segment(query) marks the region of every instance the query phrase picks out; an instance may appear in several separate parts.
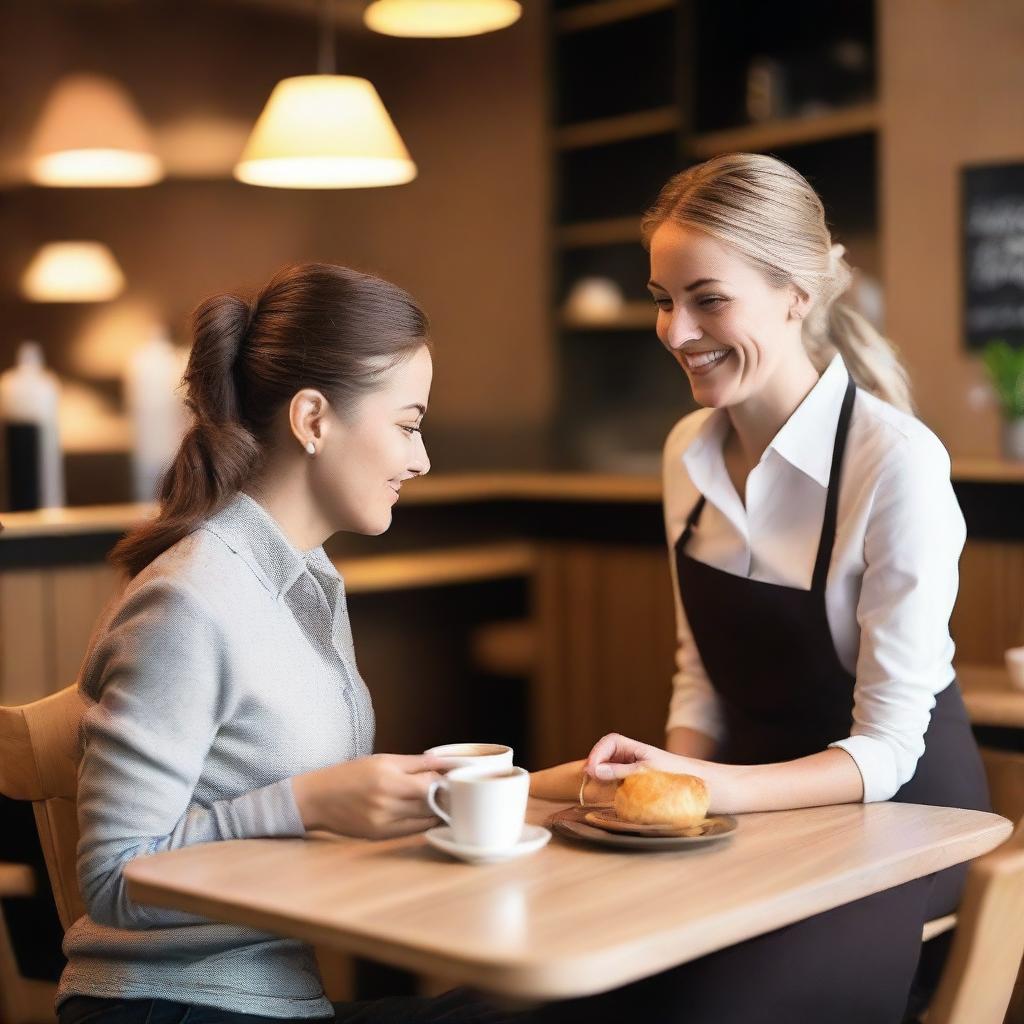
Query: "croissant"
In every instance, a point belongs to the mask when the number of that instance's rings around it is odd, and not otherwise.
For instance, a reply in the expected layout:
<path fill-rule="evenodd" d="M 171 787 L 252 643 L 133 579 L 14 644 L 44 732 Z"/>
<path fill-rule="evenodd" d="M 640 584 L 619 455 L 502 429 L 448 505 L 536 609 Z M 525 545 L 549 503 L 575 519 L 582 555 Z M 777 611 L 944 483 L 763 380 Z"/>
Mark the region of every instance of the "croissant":
<path fill-rule="evenodd" d="M 614 796 L 614 809 L 621 820 L 643 824 L 663 824 L 681 827 L 696 825 L 706 817 L 710 801 L 708 790 L 703 780 L 697 776 L 669 773 L 645 768 L 624 778 Z"/>

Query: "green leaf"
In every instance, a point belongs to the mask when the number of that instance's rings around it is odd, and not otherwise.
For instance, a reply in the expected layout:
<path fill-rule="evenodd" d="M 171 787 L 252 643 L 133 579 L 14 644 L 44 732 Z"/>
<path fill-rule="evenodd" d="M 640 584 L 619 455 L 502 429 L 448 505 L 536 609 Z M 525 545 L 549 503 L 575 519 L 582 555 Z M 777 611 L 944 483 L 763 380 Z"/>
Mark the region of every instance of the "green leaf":
<path fill-rule="evenodd" d="M 1016 348 L 1001 340 L 994 340 L 986 345 L 982 353 L 982 360 L 1000 403 L 1004 415 L 1009 419 L 1024 418 L 1024 348 Z"/>

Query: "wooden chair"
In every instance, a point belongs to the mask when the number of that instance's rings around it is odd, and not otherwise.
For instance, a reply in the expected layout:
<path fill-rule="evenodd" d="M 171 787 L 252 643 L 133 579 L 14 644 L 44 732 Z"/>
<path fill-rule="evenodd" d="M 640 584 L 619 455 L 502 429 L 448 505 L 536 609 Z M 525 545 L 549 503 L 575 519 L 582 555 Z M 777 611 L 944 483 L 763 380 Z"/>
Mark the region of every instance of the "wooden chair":
<path fill-rule="evenodd" d="M 79 730 L 86 703 L 75 684 L 47 697 L 19 707 L 0 707 L 0 793 L 12 799 L 32 801 L 36 823 L 61 924 L 65 930 L 86 911 L 77 883 L 76 854 L 79 834 L 76 808 L 78 763 L 80 758 Z M 341 953 L 317 948 L 324 984 L 330 998 L 339 1001 L 353 998 L 354 981 L 351 958 Z M 12 1019 L 1 1019 L 0 1024 L 22 1024 Z"/>
<path fill-rule="evenodd" d="M 77 773 L 80 751 L 79 729 L 86 704 L 76 685 L 72 685 L 48 697 L 19 707 L 0 707 L 0 793 L 12 799 L 31 801 L 59 918 L 64 929 L 85 913 L 77 882 L 76 857 L 78 830 L 76 813 Z"/>
<path fill-rule="evenodd" d="M 1024 990 L 1018 982 L 1024 950 L 1024 755 L 984 749 L 982 753 L 995 811 L 1019 822 L 1009 841 L 971 864 L 961 904 L 951 922 L 957 927 L 938 989 L 927 1014 L 927 1024 L 1001 1024 L 1005 1020 L 1010 1024 L 1024 1023 Z M 943 918 L 926 926 L 925 933 L 940 934 L 951 919 Z"/>

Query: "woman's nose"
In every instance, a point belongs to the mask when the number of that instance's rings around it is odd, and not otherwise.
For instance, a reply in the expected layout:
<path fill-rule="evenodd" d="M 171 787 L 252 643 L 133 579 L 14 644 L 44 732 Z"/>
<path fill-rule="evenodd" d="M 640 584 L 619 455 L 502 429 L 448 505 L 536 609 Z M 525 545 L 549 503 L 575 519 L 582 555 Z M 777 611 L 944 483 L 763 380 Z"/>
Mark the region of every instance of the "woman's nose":
<path fill-rule="evenodd" d="M 666 334 L 666 342 L 669 348 L 674 351 L 679 349 L 689 342 L 699 340 L 703 333 L 701 328 L 695 319 L 684 309 L 677 308 L 673 310 Z"/>
<path fill-rule="evenodd" d="M 418 450 L 415 454 L 413 459 L 408 467 L 409 472 L 418 476 L 422 476 L 429 472 L 430 468 L 430 461 L 422 438 L 422 434 L 418 434 Z"/>

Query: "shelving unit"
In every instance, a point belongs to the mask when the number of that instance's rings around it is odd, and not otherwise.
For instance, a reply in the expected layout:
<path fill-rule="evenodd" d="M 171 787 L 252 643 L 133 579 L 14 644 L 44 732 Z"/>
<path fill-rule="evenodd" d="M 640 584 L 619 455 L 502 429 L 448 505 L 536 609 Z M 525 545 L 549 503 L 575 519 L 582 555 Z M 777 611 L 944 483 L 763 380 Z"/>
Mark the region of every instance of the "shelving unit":
<path fill-rule="evenodd" d="M 724 152 L 758 152 L 771 151 L 877 131 L 881 123 L 881 111 L 878 103 L 870 102 L 812 116 L 789 118 L 692 136 L 687 142 L 687 150 L 694 158 L 705 159 Z"/>
<path fill-rule="evenodd" d="M 561 149 L 576 149 L 618 142 L 636 138 L 673 132 L 679 125 L 679 110 L 673 106 L 666 106 L 648 111 L 568 125 L 558 130 L 555 144 Z"/>
<path fill-rule="evenodd" d="M 793 0 L 784 20 L 769 5 L 750 5 L 742 18 L 719 0 L 553 0 L 551 47 L 553 66 L 551 157 L 555 173 L 551 262 L 555 279 L 552 314 L 560 376 L 560 419 L 557 425 L 565 460 L 595 470 L 593 437 L 623 446 L 611 459 L 659 442 L 657 423 L 666 429 L 687 410 L 688 388 L 664 359 L 653 333 L 657 312 L 646 296 L 647 257 L 640 244 L 640 218 L 668 177 L 692 164 L 724 152 L 769 152 L 786 160 L 807 177 L 822 196 L 834 234 L 861 268 L 878 276 L 878 165 L 885 110 L 875 88 L 876 10 L 871 0 L 837 0 L 823 7 L 817 0 Z M 625 304 L 618 316 L 597 322 L 566 313 L 566 299 L 575 284 L 585 277 L 611 278 L 621 289 Z"/>

